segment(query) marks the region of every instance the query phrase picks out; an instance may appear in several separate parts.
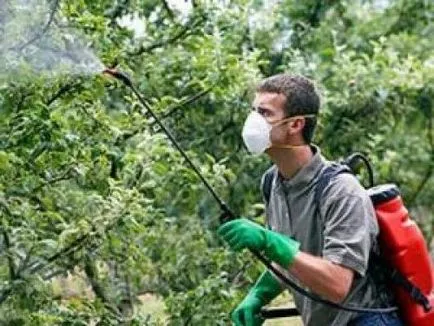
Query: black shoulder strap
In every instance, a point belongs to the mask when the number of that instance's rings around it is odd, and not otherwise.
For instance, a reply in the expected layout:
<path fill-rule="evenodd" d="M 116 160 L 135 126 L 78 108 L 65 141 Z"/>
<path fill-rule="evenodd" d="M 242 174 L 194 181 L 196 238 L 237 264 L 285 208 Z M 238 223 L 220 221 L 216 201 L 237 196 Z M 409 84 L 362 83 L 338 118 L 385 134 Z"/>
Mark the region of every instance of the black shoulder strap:
<path fill-rule="evenodd" d="M 332 164 L 328 166 L 322 171 L 317 185 L 315 189 L 314 199 L 317 204 L 322 196 L 323 191 L 332 179 L 339 174 L 344 173 L 353 173 L 349 167 L 345 165 L 333 162 Z M 271 193 L 272 183 L 274 178 L 275 172 L 275 167 L 273 166 L 264 173 L 262 180 L 262 193 L 265 200 L 266 204 L 268 204 L 270 199 Z"/>
<path fill-rule="evenodd" d="M 392 266 L 382 257 L 377 253 L 371 250 L 371 258 L 373 263 L 381 269 L 376 270 L 383 273 L 388 280 L 404 289 L 412 299 L 412 300 L 421 305 L 426 313 L 433 309 L 429 300 L 420 288 L 416 285 L 408 278 L 401 273 L 398 269 Z"/>
<path fill-rule="evenodd" d="M 261 185 L 263 197 L 264 198 L 267 205 L 268 205 L 270 199 L 271 193 L 272 184 L 275 173 L 275 169 L 273 165 L 272 167 L 267 170 L 263 175 Z"/>
<path fill-rule="evenodd" d="M 344 173 L 349 173 L 353 174 L 352 170 L 347 166 L 345 165 L 333 162 L 332 164 L 328 166 L 322 171 L 317 184 L 315 188 L 314 198 L 315 202 L 319 205 L 322 197 L 323 192 L 332 179 L 338 175 Z"/>

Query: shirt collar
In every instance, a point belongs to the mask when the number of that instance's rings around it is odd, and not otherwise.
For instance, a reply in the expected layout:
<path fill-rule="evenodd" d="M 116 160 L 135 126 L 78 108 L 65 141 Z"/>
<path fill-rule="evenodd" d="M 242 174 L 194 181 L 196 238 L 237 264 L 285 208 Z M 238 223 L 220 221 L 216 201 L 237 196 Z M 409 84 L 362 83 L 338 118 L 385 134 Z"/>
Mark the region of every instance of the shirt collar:
<path fill-rule="evenodd" d="M 326 163 L 325 158 L 321 154 L 319 147 L 311 144 L 311 148 L 314 154 L 311 160 L 299 170 L 298 170 L 294 176 L 289 179 L 284 179 L 279 172 L 278 175 L 278 184 L 282 185 L 285 189 L 301 189 L 310 184 L 315 178 L 322 169 Z"/>

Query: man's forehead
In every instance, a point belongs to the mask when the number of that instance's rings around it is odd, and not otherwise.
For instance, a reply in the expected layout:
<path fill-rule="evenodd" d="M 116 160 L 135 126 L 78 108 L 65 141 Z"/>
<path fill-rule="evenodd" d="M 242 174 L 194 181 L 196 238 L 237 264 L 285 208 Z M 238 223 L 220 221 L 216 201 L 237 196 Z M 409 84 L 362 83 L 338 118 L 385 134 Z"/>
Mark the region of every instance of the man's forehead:
<path fill-rule="evenodd" d="M 284 94 L 279 93 L 261 92 L 257 92 L 254 99 L 253 104 L 254 107 L 258 107 L 277 108 L 282 108 L 286 98 Z"/>

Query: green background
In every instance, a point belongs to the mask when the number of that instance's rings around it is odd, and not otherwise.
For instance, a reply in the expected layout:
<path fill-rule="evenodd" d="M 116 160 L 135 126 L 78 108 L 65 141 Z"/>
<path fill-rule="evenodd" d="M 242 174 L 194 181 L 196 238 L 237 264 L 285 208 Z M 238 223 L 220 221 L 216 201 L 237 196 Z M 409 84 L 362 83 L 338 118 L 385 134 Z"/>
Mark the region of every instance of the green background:
<path fill-rule="evenodd" d="M 248 253 L 231 253 L 215 235 L 220 209 L 127 88 L 118 82 L 100 74 L 59 74 L 52 71 L 36 71 L 28 60 L 18 57 L 2 63 L 17 61 L 20 68 L 14 75 L 3 72 L 0 83 L 0 206 L 1 211 L 0 258 L 0 324 L 12 325 L 228 325 L 230 312 L 243 297 L 263 268 Z M 434 139 L 433 122 L 434 68 L 434 2 L 422 0 L 377 1 L 283 0 L 279 2 L 238 0 L 230 1 L 193 1 L 190 9 L 182 12 L 166 1 L 136 0 L 65 0 L 58 3 L 49 35 L 54 39 L 66 30 L 81 35 L 105 65 L 117 65 L 131 75 L 143 95 L 172 131 L 201 171 L 236 213 L 262 222 L 263 208 L 259 187 L 260 176 L 270 163 L 267 158 L 249 156 L 240 137 L 242 125 L 249 110 L 255 83 L 265 76 L 283 72 L 303 74 L 315 80 L 323 98 L 320 124 L 315 140 L 329 159 L 338 159 L 354 151 L 366 153 L 374 164 L 377 183 L 393 182 L 399 185 L 408 208 L 424 232 L 428 243 L 432 243 L 434 220 Z M 142 34 L 133 31 L 135 23 L 146 29 Z M 132 14 L 134 22 L 120 23 Z M 287 304 L 290 298 L 279 298 L 279 304 Z M 29 35 L 19 35 L 19 40 L 25 41 Z"/>

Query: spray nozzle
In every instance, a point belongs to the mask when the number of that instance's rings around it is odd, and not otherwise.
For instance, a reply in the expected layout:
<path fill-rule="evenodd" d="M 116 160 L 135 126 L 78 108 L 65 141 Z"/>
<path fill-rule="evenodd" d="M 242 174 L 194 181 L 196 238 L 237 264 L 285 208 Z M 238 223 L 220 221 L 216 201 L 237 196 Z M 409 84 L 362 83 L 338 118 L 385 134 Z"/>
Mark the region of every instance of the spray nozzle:
<path fill-rule="evenodd" d="M 130 87 L 132 86 L 132 82 L 129 76 L 124 72 L 118 70 L 114 68 L 107 68 L 103 70 L 103 74 L 108 74 L 117 79 L 121 81 L 125 84 Z"/>

